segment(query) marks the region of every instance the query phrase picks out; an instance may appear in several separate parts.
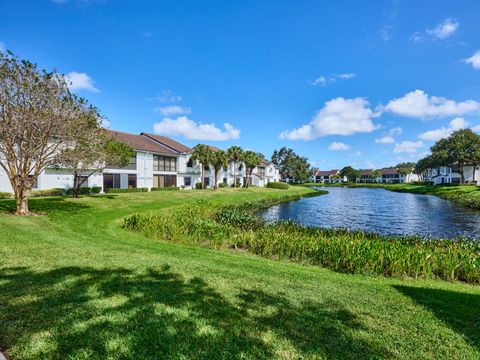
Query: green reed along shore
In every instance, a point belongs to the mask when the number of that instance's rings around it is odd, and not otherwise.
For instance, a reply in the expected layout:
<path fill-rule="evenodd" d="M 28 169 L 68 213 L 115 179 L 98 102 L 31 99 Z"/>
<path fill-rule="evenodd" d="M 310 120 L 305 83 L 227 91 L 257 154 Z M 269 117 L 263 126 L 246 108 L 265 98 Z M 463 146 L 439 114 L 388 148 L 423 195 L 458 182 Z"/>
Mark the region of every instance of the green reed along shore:
<path fill-rule="evenodd" d="M 461 206 L 473 209 L 480 210 L 480 186 L 470 185 L 427 185 L 419 183 L 404 183 L 394 184 L 372 183 L 341 183 L 329 184 L 307 183 L 298 186 L 342 187 L 342 186 L 358 188 L 382 188 L 390 191 L 414 193 L 415 194 L 434 195 L 453 202 Z"/>
<path fill-rule="evenodd" d="M 322 266 L 336 271 L 348 273 L 389 276 L 401 278 L 407 277 L 431 279 L 458 280 L 474 284 L 480 283 L 480 243 L 463 239 L 448 240 L 444 239 L 424 239 L 413 236 L 386 236 L 360 231 L 306 227 L 287 221 L 267 224 L 254 214 L 259 210 L 279 203 L 298 199 L 300 195 L 280 195 L 266 199 L 223 206 L 219 206 L 204 200 L 175 209 L 172 213 L 164 215 L 137 213 L 125 218 L 122 226 L 126 229 L 140 231 L 147 236 L 181 243 L 198 244 L 217 249 L 222 248 L 242 249 L 269 258 L 282 259 Z M 305 196 L 320 195 L 325 192 L 306 193 Z"/>

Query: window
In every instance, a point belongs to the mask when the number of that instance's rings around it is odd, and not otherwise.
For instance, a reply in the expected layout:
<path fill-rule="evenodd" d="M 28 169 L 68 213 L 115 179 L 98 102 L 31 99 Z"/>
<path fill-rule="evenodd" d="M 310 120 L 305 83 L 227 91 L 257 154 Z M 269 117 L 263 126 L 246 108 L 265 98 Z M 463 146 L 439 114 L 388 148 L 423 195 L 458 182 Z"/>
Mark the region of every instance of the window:
<path fill-rule="evenodd" d="M 227 181 L 228 183 L 227 178 L 223 178 L 223 183 L 227 183 Z"/>
<path fill-rule="evenodd" d="M 204 182 L 203 180 L 204 186 L 204 188 L 208 187 L 210 183 L 209 178 L 210 177 L 204 177 Z"/>
<path fill-rule="evenodd" d="M 243 164 L 240 164 L 238 167 L 238 171 L 242 171 L 243 169 Z"/>
<path fill-rule="evenodd" d="M 204 171 L 209 171 L 210 169 L 209 165 L 205 165 L 204 167 Z"/>
<path fill-rule="evenodd" d="M 156 171 L 176 171 L 176 164 L 177 162 L 175 157 L 168 157 L 164 156 L 154 155 L 154 161 L 153 170 Z"/>
<path fill-rule="evenodd" d="M 136 155 L 129 159 L 129 163 L 124 167 L 121 169 L 136 170 L 137 166 L 137 162 Z"/>
<path fill-rule="evenodd" d="M 137 175 L 135 174 L 128 174 L 128 188 L 136 188 L 137 186 Z"/>
<path fill-rule="evenodd" d="M 261 176 L 265 176 L 266 172 L 266 171 L 265 167 L 260 167 L 259 169 L 259 173 Z"/>
<path fill-rule="evenodd" d="M 110 188 L 120 188 L 120 174 L 103 174 L 103 186 L 104 190 Z"/>
<path fill-rule="evenodd" d="M 177 180 L 176 182 L 177 178 L 176 175 L 154 175 L 153 180 L 153 187 L 155 188 L 159 188 L 176 186 Z"/>
<path fill-rule="evenodd" d="M 193 168 L 193 160 L 194 159 L 190 158 L 187 163 L 186 166 L 191 168 L 192 166 Z"/>
<path fill-rule="evenodd" d="M 191 177 L 184 177 L 184 185 L 187 186 L 191 186 Z"/>

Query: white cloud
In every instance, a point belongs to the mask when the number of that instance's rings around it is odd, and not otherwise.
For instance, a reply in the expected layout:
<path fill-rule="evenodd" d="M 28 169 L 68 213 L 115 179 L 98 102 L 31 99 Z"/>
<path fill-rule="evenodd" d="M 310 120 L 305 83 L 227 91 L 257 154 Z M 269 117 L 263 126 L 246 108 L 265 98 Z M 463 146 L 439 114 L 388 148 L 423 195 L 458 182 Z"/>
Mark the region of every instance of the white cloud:
<path fill-rule="evenodd" d="M 191 108 L 187 107 L 183 107 L 176 105 L 171 105 L 162 107 L 157 107 L 153 110 L 163 115 L 164 116 L 181 115 L 190 114 L 191 112 Z"/>
<path fill-rule="evenodd" d="M 357 75 L 353 73 L 345 73 L 343 74 L 339 74 L 335 75 L 336 78 L 345 79 L 350 79 L 355 77 Z"/>
<path fill-rule="evenodd" d="M 153 127 L 155 133 L 173 136 L 182 136 L 190 140 L 199 140 L 206 141 L 210 140 L 215 141 L 222 141 L 234 139 L 238 139 L 240 136 L 240 130 L 235 128 L 230 123 L 225 123 L 223 126 L 223 130 L 219 128 L 214 124 L 208 124 L 198 123 L 184 116 L 183 116 L 176 119 L 166 118 L 161 121 L 154 124 Z"/>
<path fill-rule="evenodd" d="M 369 133 L 379 128 L 372 122 L 372 118 L 377 115 L 370 109 L 367 99 L 359 98 L 347 99 L 340 97 L 326 102 L 323 108 L 318 111 L 309 124 L 304 125 L 299 128 L 285 131 L 280 134 L 280 139 L 299 140 L 312 140 L 316 138 L 331 135 L 351 135 L 355 133 Z"/>
<path fill-rule="evenodd" d="M 321 76 L 319 77 L 313 81 L 312 80 L 312 85 L 317 86 L 325 86 L 327 82 L 327 79 L 323 76 Z"/>
<path fill-rule="evenodd" d="M 328 150 L 337 151 L 343 151 L 350 150 L 351 148 L 350 146 L 342 142 L 333 142 L 328 146 Z"/>
<path fill-rule="evenodd" d="M 375 139 L 375 143 L 384 144 L 391 144 L 395 143 L 394 135 L 400 135 L 403 131 L 404 130 L 400 127 L 396 127 L 389 129 L 385 134 L 385 135 L 379 138 Z"/>
<path fill-rule="evenodd" d="M 403 133 L 403 129 L 400 127 L 393 127 L 395 128 L 391 128 L 388 132 L 388 135 L 392 136 L 397 135 L 399 135 Z"/>
<path fill-rule="evenodd" d="M 65 75 L 65 78 L 69 86 L 72 91 L 79 90 L 84 90 L 96 93 L 98 93 L 100 90 L 94 86 L 94 81 L 88 74 L 84 73 L 79 73 L 74 71 Z"/>
<path fill-rule="evenodd" d="M 437 141 L 448 136 L 455 131 L 461 129 L 468 127 L 468 123 L 464 118 L 458 117 L 449 122 L 449 127 L 442 127 L 438 129 L 427 131 L 418 135 L 418 138 L 425 141 Z"/>
<path fill-rule="evenodd" d="M 406 140 L 408 141 L 403 141 L 400 143 L 396 143 L 393 152 L 396 153 L 416 153 L 418 148 L 422 147 L 424 145 L 422 141 L 414 141 Z"/>
<path fill-rule="evenodd" d="M 363 153 L 360 151 L 355 151 L 352 155 L 352 156 L 359 157 L 363 156 Z"/>
<path fill-rule="evenodd" d="M 457 31 L 460 25 L 456 19 L 452 18 L 448 18 L 442 22 L 432 29 L 427 29 L 423 32 L 414 32 L 410 39 L 414 42 L 419 43 L 429 39 L 436 40 L 443 40 L 448 38 L 454 35 Z"/>
<path fill-rule="evenodd" d="M 320 76 L 310 83 L 313 85 L 316 86 L 325 86 L 329 83 L 331 82 L 335 82 L 340 79 L 341 80 L 346 80 L 354 78 L 357 75 L 353 73 L 342 73 L 338 74 L 333 74 L 328 77 L 328 78 L 324 76 Z"/>
<path fill-rule="evenodd" d="M 0 52 L 4 52 L 6 51 L 6 47 L 5 43 L 0 41 Z"/>
<path fill-rule="evenodd" d="M 397 98 L 390 101 L 387 105 L 383 107 L 383 110 L 402 116 L 424 119 L 433 118 L 437 117 L 437 118 L 449 116 L 460 116 L 472 112 L 480 110 L 480 103 L 473 100 L 467 100 L 462 102 L 458 102 L 446 98 L 434 96 L 430 96 L 422 90 L 415 90 L 415 91 L 408 93 L 401 98 Z"/>
<path fill-rule="evenodd" d="M 158 101 L 162 103 L 171 103 L 180 102 L 182 99 L 182 97 L 174 94 L 172 90 L 162 90 L 161 94 L 150 99 L 148 100 Z"/>
<path fill-rule="evenodd" d="M 389 41 L 392 37 L 392 35 L 393 27 L 389 25 L 386 25 L 382 27 L 379 32 L 381 37 L 384 41 Z"/>
<path fill-rule="evenodd" d="M 379 138 L 375 139 L 375 143 L 384 144 L 392 144 L 396 141 L 395 140 L 392 136 L 387 136 L 389 135 Z"/>
<path fill-rule="evenodd" d="M 445 39 L 451 36 L 458 30 L 459 26 L 459 22 L 456 20 L 452 18 L 448 18 L 434 28 L 432 29 L 428 29 L 427 28 L 426 33 L 436 40 L 439 39 Z"/>
<path fill-rule="evenodd" d="M 477 50 L 471 57 L 464 60 L 465 63 L 470 65 L 475 69 L 480 69 L 480 50 Z"/>

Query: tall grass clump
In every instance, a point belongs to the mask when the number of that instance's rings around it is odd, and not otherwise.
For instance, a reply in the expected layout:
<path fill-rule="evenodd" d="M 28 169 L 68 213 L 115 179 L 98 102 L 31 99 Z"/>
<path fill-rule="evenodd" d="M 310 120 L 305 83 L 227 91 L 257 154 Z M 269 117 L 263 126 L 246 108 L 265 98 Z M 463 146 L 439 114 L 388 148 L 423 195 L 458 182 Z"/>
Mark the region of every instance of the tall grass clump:
<path fill-rule="evenodd" d="M 463 239 L 448 240 L 442 239 L 431 240 L 413 236 L 385 236 L 369 232 L 307 227 L 288 221 L 266 223 L 255 214 L 260 210 L 282 202 L 296 200 L 299 196 L 280 195 L 276 194 L 266 199 L 221 206 L 209 201 L 202 200 L 178 208 L 167 215 L 134 214 L 124 219 L 123 227 L 130 230 L 142 231 L 147 236 L 171 241 L 202 245 L 217 249 L 222 248 L 230 248 L 243 249 L 264 257 L 276 259 L 283 259 L 325 267 L 339 272 L 403 278 L 458 280 L 476 284 L 480 284 L 480 243 Z M 325 192 L 311 193 L 316 196 Z"/>

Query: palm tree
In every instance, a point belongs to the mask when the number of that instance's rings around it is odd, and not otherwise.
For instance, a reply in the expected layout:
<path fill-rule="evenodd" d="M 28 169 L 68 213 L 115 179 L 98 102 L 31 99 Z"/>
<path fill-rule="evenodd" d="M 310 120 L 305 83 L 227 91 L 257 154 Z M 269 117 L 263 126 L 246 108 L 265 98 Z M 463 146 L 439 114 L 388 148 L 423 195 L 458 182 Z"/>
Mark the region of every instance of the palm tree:
<path fill-rule="evenodd" d="M 218 150 L 218 151 L 212 153 L 211 159 L 211 163 L 214 169 L 214 189 L 215 191 L 218 187 L 218 175 L 221 169 L 227 167 L 228 161 L 228 157 L 226 152 L 222 150 Z"/>
<path fill-rule="evenodd" d="M 251 179 L 252 173 L 255 168 L 256 167 L 261 164 L 261 156 L 258 154 L 250 150 L 249 150 L 244 153 L 243 161 L 244 161 L 247 172 L 245 187 L 248 187 L 249 184 Z"/>
<path fill-rule="evenodd" d="M 242 148 L 238 146 L 231 146 L 231 147 L 227 149 L 227 156 L 233 161 L 234 167 L 233 176 L 234 174 L 234 187 L 236 187 L 236 172 L 237 162 L 241 161 L 243 160 L 244 152 Z"/>
<path fill-rule="evenodd" d="M 192 157 L 191 155 L 192 160 L 195 160 L 199 162 L 201 167 L 201 179 L 202 189 L 206 188 L 205 187 L 204 180 L 204 167 L 209 164 L 212 156 L 213 151 L 206 145 L 202 144 L 197 144 L 192 150 Z"/>

